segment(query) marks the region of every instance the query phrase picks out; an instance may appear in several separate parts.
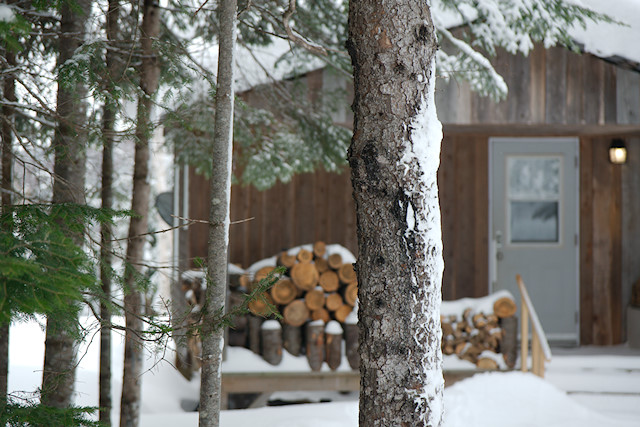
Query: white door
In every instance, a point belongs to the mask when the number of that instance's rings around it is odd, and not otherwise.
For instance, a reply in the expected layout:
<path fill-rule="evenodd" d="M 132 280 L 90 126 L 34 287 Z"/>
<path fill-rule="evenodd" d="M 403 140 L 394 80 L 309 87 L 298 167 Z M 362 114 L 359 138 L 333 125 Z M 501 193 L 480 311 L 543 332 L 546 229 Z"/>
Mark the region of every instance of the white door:
<path fill-rule="evenodd" d="M 490 256 L 490 280 L 493 291 L 508 289 L 519 302 L 520 296 L 515 279 L 516 274 L 520 274 L 525 282 L 533 304 L 550 341 L 578 342 L 578 274 L 578 201 L 578 138 L 490 138 L 490 177 L 491 182 L 490 203 L 490 234 L 492 238 Z"/>

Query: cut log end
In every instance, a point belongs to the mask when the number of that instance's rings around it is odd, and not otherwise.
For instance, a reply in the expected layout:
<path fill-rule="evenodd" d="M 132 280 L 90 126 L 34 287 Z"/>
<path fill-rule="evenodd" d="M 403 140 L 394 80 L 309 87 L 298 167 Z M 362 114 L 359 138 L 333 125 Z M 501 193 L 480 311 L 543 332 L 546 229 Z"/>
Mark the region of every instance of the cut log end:
<path fill-rule="evenodd" d="M 283 317 L 285 321 L 288 325 L 295 326 L 302 326 L 309 318 L 310 313 L 304 301 L 305 300 L 295 300 L 286 306 L 283 311 Z"/>
<path fill-rule="evenodd" d="M 340 284 L 339 281 L 338 274 L 331 270 L 328 270 L 319 275 L 319 283 L 322 288 L 327 292 L 334 292 L 338 290 Z"/>
<path fill-rule="evenodd" d="M 296 257 L 299 262 L 304 263 L 308 263 L 312 261 L 314 256 L 312 252 L 304 249 L 301 249 L 298 253 Z"/>
<path fill-rule="evenodd" d="M 509 297 L 502 297 L 495 301 L 493 306 L 494 314 L 500 318 L 510 317 L 516 314 L 517 309 L 517 305 L 513 299 Z"/>
<path fill-rule="evenodd" d="M 303 290 L 308 291 L 312 289 L 317 285 L 319 278 L 319 274 L 314 265 L 310 263 L 298 263 L 291 268 L 290 272 L 290 276 L 293 282 L 299 289 Z"/>

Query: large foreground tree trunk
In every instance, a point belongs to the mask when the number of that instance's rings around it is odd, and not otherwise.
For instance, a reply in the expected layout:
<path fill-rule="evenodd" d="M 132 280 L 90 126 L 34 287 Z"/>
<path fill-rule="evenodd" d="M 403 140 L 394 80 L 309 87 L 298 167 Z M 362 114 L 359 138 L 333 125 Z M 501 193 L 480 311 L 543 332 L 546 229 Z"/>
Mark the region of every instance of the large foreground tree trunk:
<path fill-rule="evenodd" d="M 217 87 L 215 106 L 214 138 L 212 155 L 214 160 L 211 181 L 208 254 L 207 263 L 208 282 L 202 331 L 202 363 L 199 424 L 202 427 L 219 427 L 221 395 L 221 369 L 224 328 L 220 325 L 219 314 L 224 312 L 227 284 L 227 259 L 231 181 L 231 171 L 234 99 L 233 84 L 233 68 L 237 4 L 237 0 L 221 0 L 218 7 L 218 17 L 220 24 Z"/>
<path fill-rule="evenodd" d="M 86 88 L 79 83 L 69 87 L 58 81 L 57 108 L 58 122 L 53 142 L 55 155 L 53 193 L 52 200 L 54 204 L 65 203 L 83 204 L 85 200 L 84 190 L 86 163 Z M 70 333 L 52 316 L 47 319 L 41 402 L 45 405 L 61 408 L 70 406 L 75 377 L 75 361 L 76 343 Z M 77 0 L 72 4 L 64 3 L 61 7 L 61 15 L 58 64 L 59 66 L 71 58 L 76 50 L 83 42 L 85 35 L 85 26 L 91 7 L 91 0 Z M 82 245 L 82 235 L 74 235 L 74 239 L 78 245 Z"/>
<path fill-rule="evenodd" d="M 356 205 L 359 252 L 357 267 L 359 292 L 360 355 L 361 359 L 360 426 L 439 426 L 442 422 L 442 397 L 443 389 L 440 322 L 441 282 L 443 268 L 440 217 L 436 178 L 442 129 L 435 114 L 434 97 L 436 39 L 427 2 L 408 0 L 351 0 L 349 12 L 349 49 L 354 68 L 355 99 L 354 103 L 355 127 L 349 154 Z"/>
<path fill-rule="evenodd" d="M 141 320 L 142 310 L 142 294 L 136 283 L 140 273 L 146 239 L 144 235 L 148 230 L 148 221 L 150 190 L 148 179 L 149 171 L 149 142 L 152 130 L 150 117 L 153 105 L 152 99 L 159 85 L 159 74 L 158 59 L 151 45 L 158 38 L 160 27 L 160 9 L 157 0 L 144 0 L 142 25 L 141 30 L 142 62 L 140 80 L 140 85 L 143 93 L 138 100 L 137 120 L 133 183 L 132 210 L 137 216 L 131 218 L 128 236 L 125 276 L 125 294 L 124 301 L 126 326 L 123 383 L 121 402 L 120 427 L 134 427 L 139 424 L 142 363 L 142 341 L 140 336 L 144 326 Z"/>

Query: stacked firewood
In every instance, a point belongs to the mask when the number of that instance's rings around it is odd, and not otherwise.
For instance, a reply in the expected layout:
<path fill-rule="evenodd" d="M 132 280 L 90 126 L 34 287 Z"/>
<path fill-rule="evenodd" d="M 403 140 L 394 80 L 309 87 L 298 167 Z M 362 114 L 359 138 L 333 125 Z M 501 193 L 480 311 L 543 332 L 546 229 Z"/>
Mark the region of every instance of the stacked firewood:
<path fill-rule="evenodd" d="M 315 242 L 312 250 L 300 249 L 295 255 L 285 251 L 277 256 L 277 265 L 286 267 L 286 273 L 270 290 L 264 297 L 256 299 L 248 306 L 254 315 L 261 316 L 268 314 L 268 307 L 265 300 L 276 306 L 283 317 L 283 323 L 295 327 L 299 327 L 312 320 L 321 320 L 327 323 L 331 320 L 344 322 L 353 309 L 357 296 L 357 282 L 353 264 L 344 262 L 339 252 L 326 256 L 326 245 L 322 242 Z M 273 270 L 276 266 L 265 266 L 256 271 L 251 286 L 255 286 Z"/>
<path fill-rule="evenodd" d="M 348 321 L 356 303 L 357 297 L 357 282 L 353 264 L 344 260 L 340 252 L 328 253 L 326 245 L 322 242 L 317 242 L 310 246 L 282 252 L 276 257 L 276 266 L 271 265 L 258 268 L 248 286 L 249 291 L 278 266 L 286 267 L 286 273 L 260 298 L 254 299 L 249 305 L 252 314 L 248 318 L 248 347 L 255 352 L 261 354 L 269 363 L 276 364 L 280 363 L 282 347 L 295 356 L 306 354 L 311 370 L 319 370 L 325 360 L 331 369 L 336 369 L 341 361 L 341 346 L 343 333 L 352 339 L 346 339 L 351 368 L 357 369 L 357 323 Z M 275 327 L 275 322 L 264 320 L 271 315 L 269 305 L 275 306 L 282 317 L 279 322 L 280 328 Z"/>
<path fill-rule="evenodd" d="M 507 367 L 511 368 L 515 367 L 517 330 L 517 320 L 515 316 L 517 308 L 514 300 L 508 296 L 497 299 L 493 305 L 493 313 L 475 312 L 473 308 L 468 307 L 459 315 L 441 316 L 442 330 L 442 350 L 445 355 L 456 355 L 461 359 L 474 363 L 480 369 L 498 369 L 500 365 L 498 354 L 500 354 Z"/>

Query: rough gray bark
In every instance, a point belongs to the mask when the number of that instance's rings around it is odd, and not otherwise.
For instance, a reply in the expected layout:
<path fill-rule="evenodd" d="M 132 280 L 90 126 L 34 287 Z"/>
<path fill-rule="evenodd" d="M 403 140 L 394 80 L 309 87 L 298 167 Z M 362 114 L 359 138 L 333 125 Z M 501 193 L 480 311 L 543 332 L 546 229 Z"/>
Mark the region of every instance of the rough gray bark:
<path fill-rule="evenodd" d="M 131 218 L 129 227 L 125 274 L 125 289 L 124 304 L 126 328 L 123 379 L 123 386 L 121 398 L 120 427 L 133 427 L 139 425 L 142 364 L 142 342 L 140 334 L 143 330 L 142 316 L 142 293 L 137 287 L 136 281 L 140 273 L 145 241 L 145 234 L 148 230 L 148 222 L 150 187 L 148 180 L 149 172 L 149 142 L 152 130 L 150 119 L 153 103 L 152 99 L 158 88 L 160 71 L 156 54 L 152 47 L 153 40 L 157 40 L 160 29 L 160 9 L 157 0 L 144 0 L 141 33 L 142 64 L 140 71 L 140 86 L 142 93 L 138 100 L 133 182 L 132 205 L 131 209 L 137 216 Z"/>
<path fill-rule="evenodd" d="M 227 284 L 228 242 L 231 181 L 231 161 L 232 149 L 234 97 L 233 84 L 233 68 L 236 28 L 237 0 L 220 0 L 217 12 L 220 25 L 217 85 L 215 104 L 214 135 L 212 155 L 214 160 L 211 180 L 208 254 L 207 263 L 208 285 L 206 291 L 202 336 L 202 359 L 199 424 L 201 427 L 220 426 L 221 391 L 221 369 L 224 329 L 219 323 L 219 313 L 224 313 Z"/>
<path fill-rule="evenodd" d="M 1 128 L 2 143 L 1 147 L 2 151 L 2 174 L 0 187 L 2 192 L 0 200 L 2 207 L 0 212 L 4 212 L 9 209 L 12 203 L 12 195 L 13 131 L 14 108 L 9 105 L 3 105 L 1 112 Z M 6 402 L 8 382 L 9 344 L 9 324 L 4 325 L 0 324 L 0 409 Z M 16 102 L 15 85 L 15 78 L 10 74 L 6 74 L 3 79 L 2 90 L 2 95 L 4 99 L 12 102 Z M 4 68 L 11 68 L 16 65 L 15 55 L 10 50 L 4 50 L 3 55 L 6 63 Z"/>
<path fill-rule="evenodd" d="M 52 202 L 56 204 L 61 203 L 84 203 L 85 163 L 86 132 L 84 128 L 86 120 L 86 88 L 78 82 L 71 88 L 59 83 L 57 95 L 57 110 L 58 122 L 53 141 L 54 153 L 54 177 Z M 45 405 L 61 408 L 69 406 L 73 391 L 75 375 L 75 358 L 76 344 L 74 338 L 53 318 L 47 318 L 41 402 Z M 91 6 L 91 0 L 78 0 L 72 5 L 65 3 L 61 6 L 58 65 L 62 64 L 73 56 L 74 52 L 83 42 L 85 35 L 85 25 Z M 82 244 L 82 235 L 74 235 L 77 244 Z"/>
<path fill-rule="evenodd" d="M 101 262 L 100 277 L 105 300 L 100 304 L 100 314 L 102 321 L 100 337 L 99 384 L 99 400 L 98 404 L 100 408 L 99 421 L 107 425 L 111 426 L 111 410 L 112 406 L 111 387 L 111 314 L 108 302 L 111 298 L 112 238 L 111 224 L 105 223 L 101 227 L 101 250 L 100 254 Z M 104 107 L 102 128 L 103 142 L 102 172 L 101 181 L 101 205 L 103 209 L 113 209 L 113 150 L 115 139 L 115 129 L 116 107 L 107 101 Z M 118 16 L 120 0 L 109 0 L 106 21 L 106 29 L 107 41 L 111 43 L 117 42 L 119 21 Z M 107 75 L 105 79 L 105 89 L 120 74 L 117 59 L 113 50 L 107 50 L 105 61 L 107 70 Z"/>
<path fill-rule="evenodd" d="M 418 154 L 421 148 L 414 123 L 421 114 L 435 78 L 433 63 L 436 47 L 436 39 L 427 2 L 408 0 L 351 0 L 349 11 L 349 39 L 347 45 L 354 68 L 355 99 L 353 106 L 355 117 L 354 134 L 348 155 L 356 204 L 359 259 L 356 264 L 359 287 L 360 361 L 361 383 L 359 417 L 361 426 L 439 426 L 442 422 L 442 378 L 439 311 L 442 268 L 442 255 L 435 169 L 427 171 Z M 433 157 L 426 163 L 437 165 L 438 159 Z"/>

